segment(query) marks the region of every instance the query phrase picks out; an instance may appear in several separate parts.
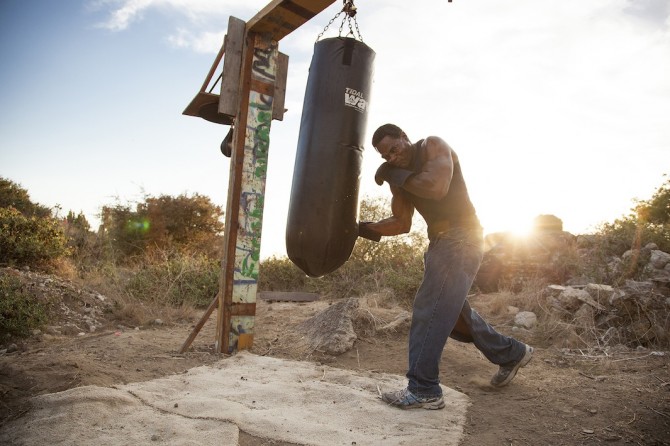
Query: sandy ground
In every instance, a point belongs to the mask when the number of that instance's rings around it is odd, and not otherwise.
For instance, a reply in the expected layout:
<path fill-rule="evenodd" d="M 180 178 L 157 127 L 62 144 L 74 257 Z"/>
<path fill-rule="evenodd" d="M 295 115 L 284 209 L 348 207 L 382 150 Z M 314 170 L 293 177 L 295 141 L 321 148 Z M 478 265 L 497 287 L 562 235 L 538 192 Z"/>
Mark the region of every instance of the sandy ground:
<path fill-rule="evenodd" d="M 490 388 L 488 381 L 497 368 L 486 361 L 473 346 L 450 341 L 445 349 L 441 366 L 441 383 L 469 396 L 471 404 L 466 413 L 465 435 L 460 445 L 582 445 L 609 444 L 670 445 L 670 353 L 647 350 L 568 351 L 548 346 L 536 345 L 536 353 L 530 364 L 521 370 L 512 384 L 501 390 Z M 137 329 L 109 329 L 83 335 L 43 335 L 31 338 L 18 345 L 18 351 L 0 355 L 0 429 L 31 410 L 30 397 L 87 385 L 110 386 L 150 380 L 184 373 L 192 368 L 217 362 L 224 357 L 213 353 L 215 320 L 213 316 L 204 327 L 187 353 L 178 355 L 178 350 L 193 328 L 193 324 L 181 324 Z M 328 302 L 300 303 L 258 302 L 255 342 L 252 351 L 256 355 L 305 360 L 337 368 L 366 372 L 404 374 L 407 362 L 406 327 L 389 334 L 361 337 L 350 351 L 335 357 L 313 352 L 300 354 L 283 340 L 290 339 L 296 325 L 320 311 Z M 297 444 L 277 442 L 241 432 L 239 442 L 242 446 Z M 488 296 L 484 295 L 472 298 L 474 308 Z M 405 416 L 405 411 L 398 410 L 392 414 L 399 419 Z M 498 326 L 501 331 L 511 333 L 508 327 Z"/>

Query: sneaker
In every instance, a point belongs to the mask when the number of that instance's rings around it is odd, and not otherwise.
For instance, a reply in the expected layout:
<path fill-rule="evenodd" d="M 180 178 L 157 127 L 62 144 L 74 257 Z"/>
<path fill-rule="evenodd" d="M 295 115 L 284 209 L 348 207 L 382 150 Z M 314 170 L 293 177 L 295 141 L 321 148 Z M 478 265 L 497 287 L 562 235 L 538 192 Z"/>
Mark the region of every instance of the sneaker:
<path fill-rule="evenodd" d="M 401 390 L 382 394 L 382 400 L 390 405 L 404 409 L 422 408 L 432 410 L 441 409 L 445 407 L 444 399 L 442 395 L 430 397 L 417 397 L 406 388 Z"/>
<path fill-rule="evenodd" d="M 500 366 L 498 371 L 491 380 L 491 384 L 495 387 L 502 387 L 508 384 L 515 376 L 519 368 L 523 367 L 528 364 L 532 357 L 534 349 L 526 344 L 525 349 L 525 354 L 519 361 L 505 366 Z"/>

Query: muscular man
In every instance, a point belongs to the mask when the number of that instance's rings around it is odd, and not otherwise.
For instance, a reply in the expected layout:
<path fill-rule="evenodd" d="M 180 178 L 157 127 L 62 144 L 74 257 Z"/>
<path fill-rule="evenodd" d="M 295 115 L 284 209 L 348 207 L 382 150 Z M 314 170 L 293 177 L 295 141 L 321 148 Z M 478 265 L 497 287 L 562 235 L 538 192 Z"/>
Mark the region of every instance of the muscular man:
<path fill-rule="evenodd" d="M 497 387 L 506 386 L 514 377 L 518 369 L 529 362 L 533 353 L 533 348 L 497 332 L 470 307 L 466 297 L 481 263 L 483 252 L 482 229 L 466 188 L 457 154 L 443 139 L 432 135 L 413 144 L 398 126 L 386 123 L 374 132 L 372 143 L 385 161 L 378 169 L 374 179 L 379 185 L 388 182 L 392 193 L 391 209 L 392 216 L 378 222 L 360 223 L 360 235 L 391 236 L 409 232 L 415 208 L 426 221 L 430 243 L 424 257 L 424 278 L 415 296 L 409 340 L 408 388 L 382 394 L 382 399 L 388 404 L 402 408 L 440 409 L 445 406 L 439 381 L 439 362 L 448 337 L 464 342 L 472 342 L 489 361 L 500 366 L 490 383 Z"/>

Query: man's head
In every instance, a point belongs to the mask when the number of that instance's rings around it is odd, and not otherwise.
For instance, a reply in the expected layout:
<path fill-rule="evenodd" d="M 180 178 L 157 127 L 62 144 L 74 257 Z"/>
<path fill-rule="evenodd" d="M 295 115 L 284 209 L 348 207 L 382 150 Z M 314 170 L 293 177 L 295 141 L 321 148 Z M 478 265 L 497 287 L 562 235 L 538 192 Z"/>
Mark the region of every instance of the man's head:
<path fill-rule="evenodd" d="M 384 124 L 375 131 L 372 138 L 372 144 L 380 154 L 389 164 L 406 169 L 410 167 L 414 153 L 413 146 L 404 132 L 401 128 L 393 124 Z"/>

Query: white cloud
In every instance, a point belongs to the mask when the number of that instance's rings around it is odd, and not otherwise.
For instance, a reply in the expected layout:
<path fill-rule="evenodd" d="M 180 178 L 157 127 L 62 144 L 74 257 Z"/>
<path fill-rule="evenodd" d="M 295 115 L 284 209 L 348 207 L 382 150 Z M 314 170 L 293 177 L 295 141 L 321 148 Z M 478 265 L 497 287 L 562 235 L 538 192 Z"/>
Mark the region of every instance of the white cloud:
<path fill-rule="evenodd" d="M 178 28 L 175 34 L 168 36 L 168 42 L 175 47 L 191 49 L 199 53 L 216 53 L 222 46 L 225 33 L 224 31 L 216 32 L 205 31 L 195 34 L 193 34 L 190 30 L 183 28 Z"/>
<path fill-rule="evenodd" d="M 106 0 L 90 3 L 97 8 L 109 7 L 108 18 L 98 25 L 114 31 L 123 31 L 136 22 L 142 19 L 145 13 L 152 11 L 171 12 L 179 17 L 186 18 L 191 25 L 202 25 L 212 21 L 217 22 L 220 27 L 222 19 L 228 16 L 242 13 L 246 16 L 249 11 L 257 11 L 267 3 L 265 0 Z M 196 37 L 193 42 L 200 41 Z"/>

